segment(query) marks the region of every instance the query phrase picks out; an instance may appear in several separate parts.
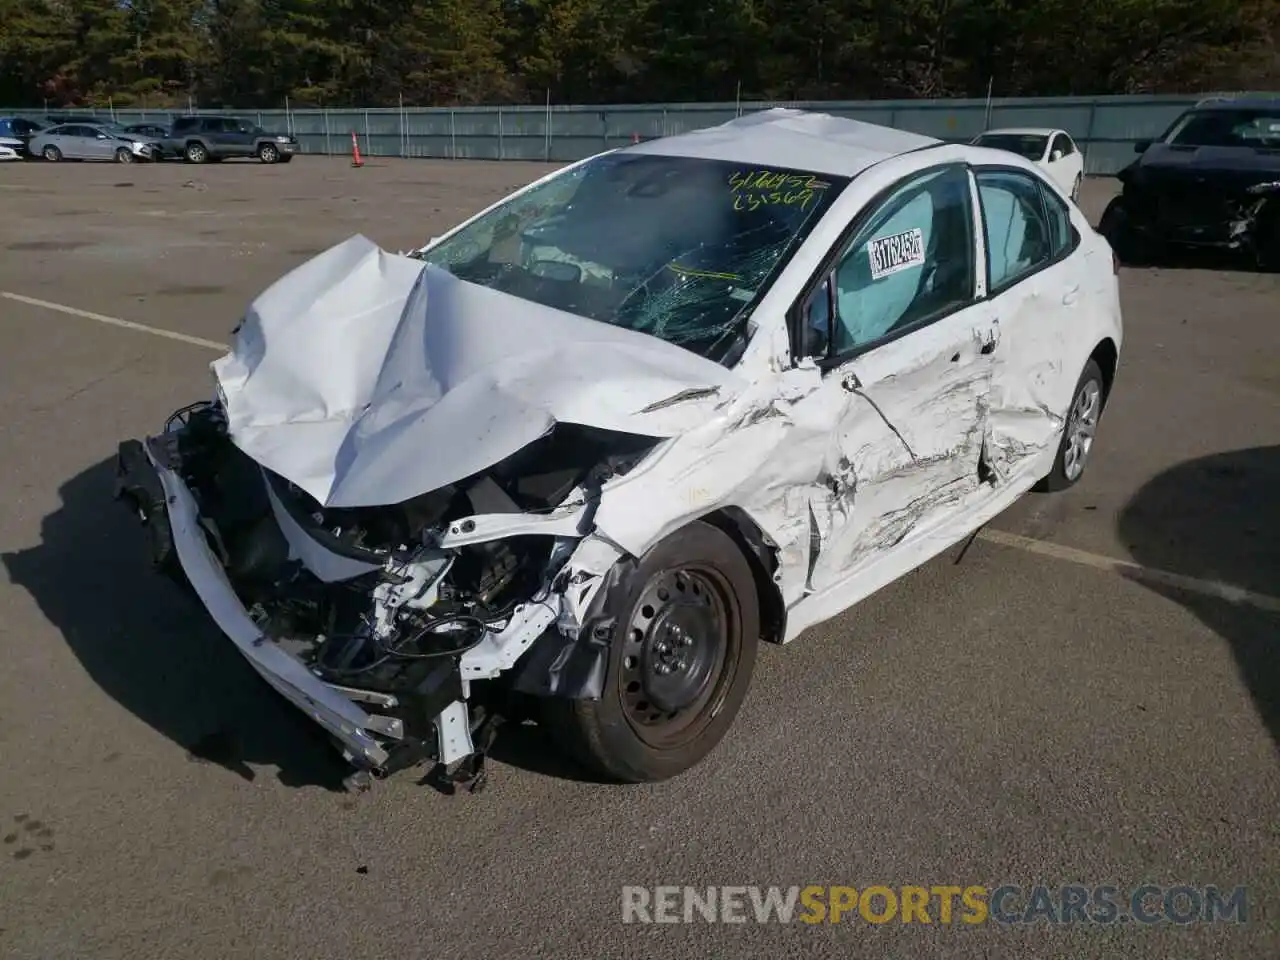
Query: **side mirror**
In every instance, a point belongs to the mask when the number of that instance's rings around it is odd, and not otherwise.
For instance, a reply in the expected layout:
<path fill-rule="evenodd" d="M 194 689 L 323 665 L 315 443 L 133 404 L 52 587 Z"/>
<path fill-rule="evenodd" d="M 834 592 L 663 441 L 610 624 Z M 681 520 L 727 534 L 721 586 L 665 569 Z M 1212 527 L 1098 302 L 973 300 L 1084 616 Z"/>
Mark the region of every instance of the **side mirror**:
<path fill-rule="evenodd" d="M 1062 159 L 1065 153 L 1060 149 L 1056 149 L 1051 153 L 1050 158 L 1050 162 L 1055 162 Z"/>
<path fill-rule="evenodd" d="M 1151 141 L 1147 140 L 1140 140 L 1134 143 L 1134 152 L 1138 154 L 1144 154 L 1151 145 Z"/>

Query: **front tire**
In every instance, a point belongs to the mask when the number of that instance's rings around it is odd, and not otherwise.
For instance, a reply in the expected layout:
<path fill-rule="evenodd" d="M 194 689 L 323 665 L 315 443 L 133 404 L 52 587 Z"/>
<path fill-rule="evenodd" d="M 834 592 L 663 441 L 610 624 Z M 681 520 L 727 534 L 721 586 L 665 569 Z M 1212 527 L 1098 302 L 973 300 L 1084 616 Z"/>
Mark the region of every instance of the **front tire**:
<path fill-rule="evenodd" d="M 1074 486 L 1083 475 L 1093 448 L 1097 428 L 1106 399 L 1105 384 L 1100 368 L 1095 360 L 1090 359 L 1086 364 L 1074 390 L 1065 421 L 1059 445 L 1051 471 L 1036 487 L 1042 492 L 1057 492 Z"/>
<path fill-rule="evenodd" d="M 43 148 L 42 155 L 45 160 L 49 162 L 57 162 L 63 159 L 61 152 L 56 146 L 51 145 L 47 145 Z"/>
<path fill-rule="evenodd" d="M 1260 270 L 1271 273 L 1280 273 L 1280 199 L 1273 199 L 1265 212 L 1261 215 L 1263 219 L 1258 229 L 1258 236 L 1254 243 L 1254 252 L 1257 265 Z"/>
<path fill-rule="evenodd" d="M 548 700 L 546 715 L 551 732 L 576 759 L 609 779 L 632 783 L 665 780 L 694 767 L 720 742 L 738 713 L 750 684 L 759 641 L 759 604 L 750 565 L 731 537 L 708 523 L 694 522 L 659 542 L 618 576 L 601 606 L 616 622 L 602 694 L 600 700 Z"/>
<path fill-rule="evenodd" d="M 116 162 L 126 164 L 134 162 L 134 156 L 132 152 L 129 148 L 122 147 L 116 150 L 115 156 Z"/>
<path fill-rule="evenodd" d="M 202 143 L 194 142 L 186 146 L 184 152 L 184 156 L 187 162 L 198 164 L 206 163 L 209 159 L 209 153 L 206 147 Z"/>
<path fill-rule="evenodd" d="M 1135 228 L 1123 203 L 1123 195 L 1112 199 L 1104 211 L 1099 221 L 1097 230 L 1108 242 L 1121 263 L 1127 265 L 1142 265 L 1151 263 L 1155 257 L 1156 251 L 1153 244 L 1148 240 Z"/>
<path fill-rule="evenodd" d="M 259 160 L 265 164 L 273 164 L 279 161 L 280 157 L 279 151 L 274 144 L 268 143 L 262 143 L 257 150 Z"/>

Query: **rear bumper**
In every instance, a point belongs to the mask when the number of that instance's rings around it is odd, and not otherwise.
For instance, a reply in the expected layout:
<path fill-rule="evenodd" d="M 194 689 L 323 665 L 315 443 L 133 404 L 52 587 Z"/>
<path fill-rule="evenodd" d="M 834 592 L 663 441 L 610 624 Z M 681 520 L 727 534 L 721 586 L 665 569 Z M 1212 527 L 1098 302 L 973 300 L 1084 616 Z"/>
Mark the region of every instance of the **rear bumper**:
<path fill-rule="evenodd" d="M 340 742 L 347 759 L 359 768 L 377 770 L 386 766 L 390 753 L 371 730 L 394 722 L 387 717 L 373 717 L 263 635 L 240 601 L 203 535 L 193 494 L 181 477 L 158 462 L 148 445 L 132 441 L 122 446 L 118 461 L 118 492 L 129 495 L 153 531 L 153 558 L 158 566 L 175 561 L 214 621 L 266 682 Z"/>

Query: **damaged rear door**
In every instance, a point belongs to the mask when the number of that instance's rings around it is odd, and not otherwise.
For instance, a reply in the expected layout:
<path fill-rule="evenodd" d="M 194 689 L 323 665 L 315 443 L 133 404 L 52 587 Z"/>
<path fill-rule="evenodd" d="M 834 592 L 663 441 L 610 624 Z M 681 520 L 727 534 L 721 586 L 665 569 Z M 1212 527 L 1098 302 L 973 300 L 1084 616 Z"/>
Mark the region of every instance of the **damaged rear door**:
<path fill-rule="evenodd" d="M 982 299 L 983 277 L 977 267 L 977 222 L 971 181 L 966 166 L 953 164 L 916 172 L 881 195 L 845 237 L 795 319 L 810 355 L 822 356 L 823 394 L 836 395 L 841 411 L 828 452 L 826 468 L 831 495 L 824 507 L 814 509 L 809 588 L 814 593 L 836 585 L 911 537 L 953 517 L 977 488 L 994 338 L 991 307 Z"/>
<path fill-rule="evenodd" d="M 1091 326 L 1085 312 L 1095 293 L 1090 284 L 1091 267 L 1100 275 L 1110 271 L 1106 264 L 1091 264 L 1085 255 L 1073 256 L 1082 243 L 1063 201 L 1029 172 L 1014 168 L 980 168 L 975 173 L 984 224 L 988 294 L 996 319 L 996 340 L 993 353 L 988 462 L 997 476 L 1006 478 L 1057 442 L 1069 398 L 1084 362 L 1079 355 L 1079 332 Z"/>

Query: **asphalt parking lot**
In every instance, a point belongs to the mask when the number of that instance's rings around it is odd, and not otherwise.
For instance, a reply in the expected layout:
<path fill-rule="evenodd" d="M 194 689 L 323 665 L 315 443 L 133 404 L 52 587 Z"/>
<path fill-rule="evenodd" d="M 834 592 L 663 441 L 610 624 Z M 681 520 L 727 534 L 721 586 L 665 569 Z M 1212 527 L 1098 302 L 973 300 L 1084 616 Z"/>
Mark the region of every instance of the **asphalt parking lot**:
<path fill-rule="evenodd" d="M 527 727 L 500 740 L 485 793 L 445 797 L 404 774 L 353 797 L 337 789 L 344 771 L 325 741 L 254 675 L 199 611 L 149 572 L 139 528 L 110 498 L 117 441 L 154 431 L 172 409 L 209 393 L 209 363 L 250 299 L 290 267 L 358 231 L 393 250 L 410 247 L 549 168 L 538 165 L 375 160 L 366 167 L 306 156 L 291 165 L 143 166 L 12 164 L 0 169 L 0 732 L 0 955 L 7 958 L 448 957 L 1249 957 L 1280 956 L 1280 280 L 1204 263 L 1122 272 L 1127 337 L 1117 382 L 1087 477 L 1069 493 L 1024 498 L 966 550 L 948 553 L 788 647 L 763 650 L 751 695 L 730 736 L 704 764 L 669 784 L 624 788 L 585 782 Z M 1187 925 L 867 924 L 622 924 L 623 885 L 983 885 L 1248 886 L 1248 922 Z M 1111 186 L 1088 182 L 1083 203 L 1096 220 Z"/>

